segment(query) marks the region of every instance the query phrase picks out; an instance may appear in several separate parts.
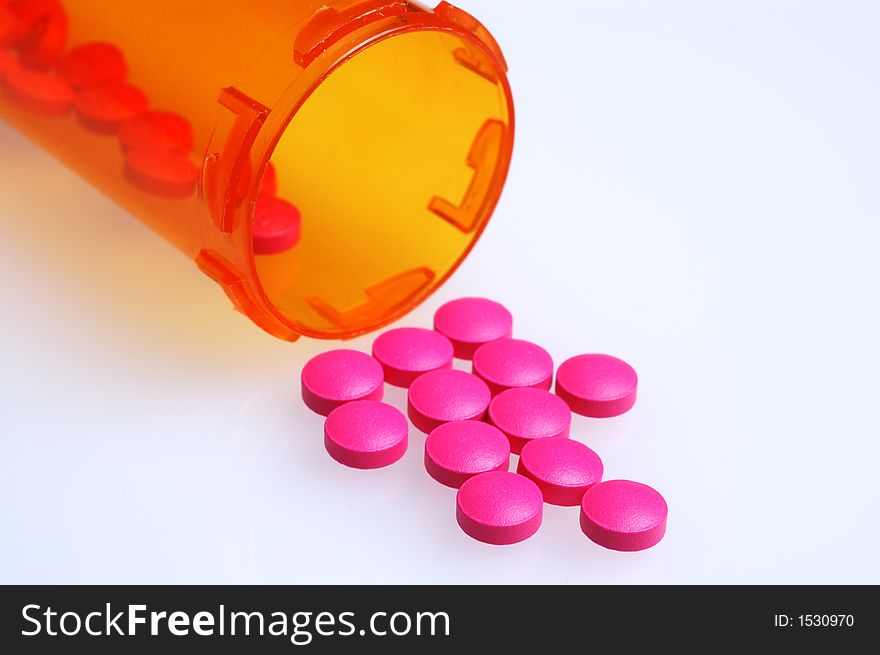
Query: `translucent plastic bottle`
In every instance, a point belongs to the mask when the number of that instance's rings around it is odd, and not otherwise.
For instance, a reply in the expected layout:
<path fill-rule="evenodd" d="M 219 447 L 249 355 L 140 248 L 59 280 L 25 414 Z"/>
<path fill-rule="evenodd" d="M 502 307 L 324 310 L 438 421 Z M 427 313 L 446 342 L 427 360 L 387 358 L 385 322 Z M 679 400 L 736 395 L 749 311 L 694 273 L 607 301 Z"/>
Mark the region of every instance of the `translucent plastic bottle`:
<path fill-rule="evenodd" d="M 343 339 L 369 331 L 406 313 L 436 289 L 468 253 L 492 213 L 507 174 L 513 142 L 513 108 L 504 59 L 494 39 L 475 18 L 443 1 L 434 10 L 406 0 L 0 0 L 0 114 L 180 249 L 223 288 L 238 309 L 271 334 L 292 341 L 301 335 Z M 270 254 L 255 254 L 252 230 L 256 205 L 268 194 L 296 207 L 302 219 L 296 235 Z M 277 178 L 271 191 L 262 187 L 267 169 Z"/>

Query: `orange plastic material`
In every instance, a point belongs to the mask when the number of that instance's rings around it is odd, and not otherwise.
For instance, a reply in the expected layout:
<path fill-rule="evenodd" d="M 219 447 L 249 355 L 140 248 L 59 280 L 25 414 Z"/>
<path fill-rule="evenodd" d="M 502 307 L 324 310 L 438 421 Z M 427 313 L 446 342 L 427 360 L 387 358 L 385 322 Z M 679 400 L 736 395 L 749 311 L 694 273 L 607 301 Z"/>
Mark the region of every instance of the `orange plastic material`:
<path fill-rule="evenodd" d="M 492 213 L 507 174 L 513 143 L 513 108 L 504 59 L 491 34 L 474 17 L 443 1 L 433 9 L 406 0 L 216 0 L 210 3 L 169 0 L 0 0 L 0 115 L 41 144 L 189 256 L 224 289 L 237 308 L 270 334 L 292 341 L 301 335 L 343 339 L 373 330 L 405 314 L 434 291 L 470 251 Z M 280 200 L 260 205 L 286 211 L 260 220 L 285 236 L 254 248 L 254 214 L 265 171 L 273 173 L 262 194 Z M 299 224 L 284 229 L 285 215 Z"/>

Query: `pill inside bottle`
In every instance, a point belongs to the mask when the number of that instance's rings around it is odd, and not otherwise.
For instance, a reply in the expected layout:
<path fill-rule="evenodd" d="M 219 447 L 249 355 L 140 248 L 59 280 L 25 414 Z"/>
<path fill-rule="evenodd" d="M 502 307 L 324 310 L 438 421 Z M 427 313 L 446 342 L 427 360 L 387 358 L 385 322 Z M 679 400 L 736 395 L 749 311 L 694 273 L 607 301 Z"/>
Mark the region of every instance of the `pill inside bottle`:
<path fill-rule="evenodd" d="M 513 141 L 513 105 L 504 57 L 490 32 L 474 17 L 445 1 L 432 8 L 419 3 L 364 0 L 219 0 L 209 3 L 182 3 L 177 0 L 23 0 L 0 3 L 0 117 L 24 132 L 179 249 L 221 288 L 237 310 L 273 336 L 293 341 L 302 336 L 340 340 L 368 333 L 401 318 L 430 296 L 462 262 L 482 234 L 500 196 L 509 166 Z M 260 204 L 261 194 L 277 200 Z"/>

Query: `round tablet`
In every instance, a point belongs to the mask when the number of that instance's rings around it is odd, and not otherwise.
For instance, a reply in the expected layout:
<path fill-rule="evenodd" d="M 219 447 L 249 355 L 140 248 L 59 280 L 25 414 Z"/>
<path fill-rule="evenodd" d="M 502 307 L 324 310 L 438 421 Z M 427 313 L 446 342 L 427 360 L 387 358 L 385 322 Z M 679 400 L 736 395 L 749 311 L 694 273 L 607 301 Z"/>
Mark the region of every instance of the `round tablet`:
<path fill-rule="evenodd" d="M 118 132 L 118 136 L 124 149 L 133 149 L 163 151 L 174 151 L 184 155 L 190 152 L 193 147 L 193 129 L 188 119 L 169 111 L 146 111 L 121 125 Z"/>
<path fill-rule="evenodd" d="M 339 349 L 325 352 L 315 356 L 304 366 L 301 374 L 302 396 L 306 405 L 315 412 L 325 416 L 342 404 L 357 400 L 381 400 L 384 392 L 382 366 L 374 359 L 363 352 L 347 349 Z"/>
<path fill-rule="evenodd" d="M 473 357 L 473 373 L 485 381 L 494 395 L 506 389 L 517 387 L 534 387 L 547 390 L 551 387 L 553 374 L 553 362 L 551 356 L 540 346 L 524 340 L 506 338 L 489 342 L 478 348 Z"/>
<path fill-rule="evenodd" d="M 508 471 L 510 456 L 510 446 L 505 436 L 497 428 L 480 421 L 467 420 L 465 421 L 454 421 L 440 425 L 429 434 L 425 442 L 424 465 L 430 476 L 440 483 L 453 488 L 458 488 L 468 479 L 480 473 L 497 470 Z"/>
<path fill-rule="evenodd" d="M 184 155 L 174 152 L 166 152 L 150 150 L 132 149 L 125 154 L 125 175 L 130 182 L 147 193 L 170 198 L 187 198 L 194 192 L 200 170 Z"/>
<path fill-rule="evenodd" d="M 361 469 L 373 469 L 387 466 L 399 460 L 406 453 L 408 442 L 408 423 L 405 416 L 399 410 L 388 404 L 373 400 L 359 400 L 339 406 L 328 415 L 324 427 L 324 441 L 326 450 L 334 460 L 349 467 Z"/>
<path fill-rule="evenodd" d="M 452 369 L 440 369 L 423 374 L 415 379 L 408 389 L 408 415 L 414 426 L 424 433 L 429 433 L 443 423 L 456 420 L 483 419 L 490 401 L 491 395 L 488 388 L 482 380 L 466 372 Z"/>
<path fill-rule="evenodd" d="M 28 111 L 48 117 L 62 117 L 67 115 L 73 102 L 74 95 L 70 86 L 58 78 L 48 74 L 24 69 L 10 70 L 5 75 L 6 85 L 9 97 L 17 105 Z"/>
<path fill-rule="evenodd" d="M 445 336 L 434 331 L 422 328 L 405 327 L 390 330 L 385 332 L 375 339 L 372 348 L 373 355 L 382 365 L 385 372 L 385 380 L 390 384 L 401 387 L 407 387 L 419 376 L 432 370 L 452 368 L 453 346 Z"/>
<path fill-rule="evenodd" d="M 589 488 L 601 481 L 603 473 L 603 465 L 598 455 L 581 442 L 561 437 L 552 437 L 531 441 L 523 447 L 518 465 L 517 472 L 533 480 L 541 490 L 545 502 L 555 505 L 568 506 L 576 506 L 580 504 L 584 494 Z"/>
<path fill-rule="evenodd" d="M 440 307 L 434 315 L 434 329 L 449 338 L 455 348 L 455 356 L 462 359 L 471 359 L 476 349 L 483 344 L 494 340 L 511 336 L 513 319 L 509 311 L 502 305 L 489 299 L 468 297 L 450 301 Z"/>
<path fill-rule="evenodd" d="M 586 354 L 573 357 L 562 363 L 558 369 L 556 383 L 556 393 L 568 403 L 572 411 L 585 416 L 597 418 L 605 418 L 620 415 L 632 408 L 636 400 L 638 378 L 632 367 L 622 360 L 607 355 L 595 354 Z"/>
<path fill-rule="evenodd" d="M 75 88 L 124 82 L 128 75 L 128 70 L 123 53 L 117 46 L 106 42 L 91 42 L 74 47 L 65 54 L 58 64 L 57 73 L 59 77 Z"/>
<path fill-rule="evenodd" d="M 510 441 L 512 453 L 519 454 L 526 443 L 532 440 L 550 437 L 569 437 L 572 416 L 571 411 L 563 400 L 548 391 L 531 387 L 519 387 L 506 390 L 494 397 L 489 405 L 488 414 L 489 421 L 503 432 Z"/>
<path fill-rule="evenodd" d="M 257 201 L 254 214 L 252 233 L 254 254 L 259 255 L 277 254 L 289 250 L 297 244 L 300 238 L 301 230 L 301 218 L 299 210 L 294 206 L 285 200 L 264 194 L 260 194 Z"/>
<path fill-rule="evenodd" d="M 659 493 L 647 485 L 627 480 L 612 480 L 594 484 L 584 495 L 581 503 L 580 524 L 583 531 L 592 541 L 606 548 L 621 551 L 636 551 L 650 548 L 659 542 L 665 534 L 668 510 L 666 502 Z"/>
<path fill-rule="evenodd" d="M 143 91 L 133 85 L 122 83 L 115 83 L 106 85 L 84 88 L 77 93 L 74 104 L 81 124 L 91 131 L 104 134 L 111 134 L 117 131 L 121 123 L 132 119 L 147 110 L 149 102 Z"/>
<path fill-rule="evenodd" d="M 512 544 L 525 540 L 536 532 L 541 525 L 543 512 L 543 499 L 540 489 L 528 478 L 505 471 L 493 471 L 477 475 L 464 482 L 457 493 L 457 522 L 464 532 L 478 541 L 498 545 Z"/>

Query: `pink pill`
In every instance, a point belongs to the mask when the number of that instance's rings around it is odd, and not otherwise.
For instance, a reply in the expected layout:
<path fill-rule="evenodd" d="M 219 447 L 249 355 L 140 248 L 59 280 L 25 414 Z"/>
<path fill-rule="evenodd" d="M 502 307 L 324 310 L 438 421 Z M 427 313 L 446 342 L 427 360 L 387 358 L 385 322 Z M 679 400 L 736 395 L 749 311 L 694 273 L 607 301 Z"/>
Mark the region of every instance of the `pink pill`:
<path fill-rule="evenodd" d="M 496 428 L 484 422 L 468 420 L 444 423 L 430 433 L 425 443 L 424 465 L 427 471 L 436 481 L 453 488 L 458 488 L 468 479 L 480 473 L 497 470 L 508 471 L 510 456 L 510 447 L 506 437 Z"/>
<path fill-rule="evenodd" d="M 370 356 L 358 351 L 345 349 L 339 349 L 322 353 L 314 357 L 304 366 L 301 376 L 303 400 L 308 407 L 317 413 L 325 416 L 342 404 L 357 400 L 381 400 L 384 394 L 382 366 Z"/>
<path fill-rule="evenodd" d="M 517 472 L 533 480 L 541 490 L 545 502 L 556 505 L 567 506 L 579 506 L 586 490 L 602 480 L 603 465 L 598 455 L 584 444 L 571 439 L 559 437 L 552 437 L 528 442 L 522 450 Z"/>
<path fill-rule="evenodd" d="M 483 298 L 462 298 L 446 303 L 437 310 L 434 316 L 434 329 L 449 338 L 455 348 L 455 356 L 462 359 L 471 359 L 476 349 L 484 343 L 512 335 L 512 316 L 508 310 L 499 303 Z"/>
<path fill-rule="evenodd" d="M 408 415 L 414 426 L 424 433 L 429 433 L 443 423 L 456 420 L 483 419 L 492 396 L 487 386 L 482 380 L 464 371 L 449 369 L 439 369 L 420 376 L 410 385 L 408 393 Z"/>
<path fill-rule="evenodd" d="M 627 480 L 612 480 L 594 484 L 584 495 L 581 503 L 580 524 L 583 531 L 592 541 L 606 548 L 621 551 L 636 551 L 650 548 L 659 542 L 665 534 L 668 511 L 666 502 L 659 493 L 647 485 Z"/>
<path fill-rule="evenodd" d="M 489 406 L 488 413 L 488 420 L 503 432 L 509 439 L 513 453 L 519 454 L 528 441 L 550 437 L 569 437 L 572 416 L 571 411 L 563 400 L 548 391 L 531 387 L 519 387 L 506 390 L 494 397 Z"/>
<path fill-rule="evenodd" d="M 422 328 L 411 328 L 407 327 L 390 330 L 382 334 L 374 341 L 372 349 L 373 356 L 381 363 L 385 372 L 385 380 L 390 384 L 401 387 L 407 387 L 419 376 L 432 370 L 452 368 L 453 346 L 445 336 L 434 331 Z"/>
<path fill-rule="evenodd" d="M 534 387 L 547 390 L 551 388 L 553 373 L 553 362 L 551 356 L 540 346 L 524 340 L 505 338 L 486 343 L 478 348 L 473 357 L 473 373 L 485 381 L 494 395 L 506 389 L 517 387 Z"/>
<path fill-rule="evenodd" d="M 260 194 L 256 204 L 252 229 L 253 247 L 255 255 L 268 255 L 281 253 L 291 249 L 298 243 L 301 235 L 301 216 L 299 210 L 292 204 L 282 199 L 265 194 Z"/>
<path fill-rule="evenodd" d="M 525 540 L 536 532 L 541 525 L 543 512 L 543 499 L 540 489 L 528 478 L 505 471 L 493 471 L 477 475 L 464 482 L 457 493 L 457 521 L 464 532 L 478 541 L 498 545 L 512 544 Z"/>
<path fill-rule="evenodd" d="M 573 357 L 562 363 L 557 371 L 556 393 L 568 403 L 572 411 L 585 416 L 597 418 L 605 418 L 620 415 L 632 408 L 636 400 L 638 378 L 632 367 L 624 361 L 607 355 L 595 354 L 586 354 Z"/>
<path fill-rule="evenodd" d="M 360 400 L 340 405 L 327 416 L 324 427 L 324 436 L 325 448 L 334 460 L 346 466 L 361 469 L 373 469 L 387 466 L 399 460 L 405 454 L 408 444 L 408 423 L 405 416 L 393 406 L 374 400 Z"/>

